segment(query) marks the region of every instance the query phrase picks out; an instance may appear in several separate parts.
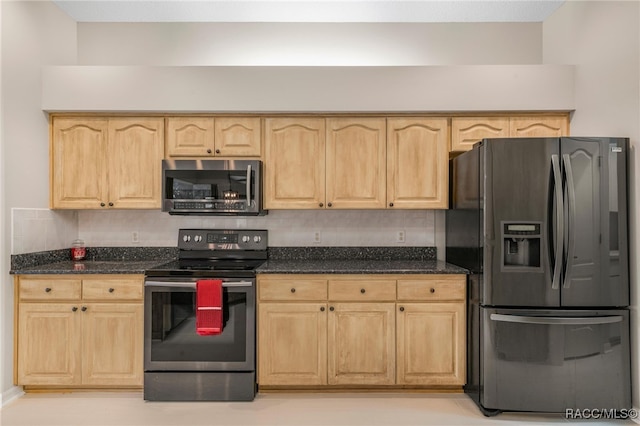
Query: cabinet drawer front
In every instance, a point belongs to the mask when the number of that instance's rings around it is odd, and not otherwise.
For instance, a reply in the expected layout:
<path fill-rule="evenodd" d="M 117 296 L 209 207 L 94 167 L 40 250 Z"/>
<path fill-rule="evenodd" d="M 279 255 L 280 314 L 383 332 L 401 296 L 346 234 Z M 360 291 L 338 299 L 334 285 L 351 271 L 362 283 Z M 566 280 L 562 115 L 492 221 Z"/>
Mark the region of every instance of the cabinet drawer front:
<path fill-rule="evenodd" d="M 79 300 L 81 297 L 81 280 L 79 279 L 20 278 L 19 283 L 19 296 L 20 300 Z"/>
<path fill-rule="evenodd" d="M 259 282 L 259 296 L 260 300 L 272 300 L 287 301 L 291 300 L 318 301 L 322 301 L 327 299 L 327 284 L 326 280 L 285 280 L 271 281 L 263 280 Z"/>
<path fill-rule="evenodd" d="M 464 277 L 455 277 L 449 278 L 445 277 L 425 280 L 398 280 L 398 300 L 422 301 L 435 300 L 433 301 L 448 300 L 464 300 L 466 288 Z"/>
<path fill-rule="evenodd" d="M 333 280 L 329 282 L 329 299 L 335 301 L 392 301 L 396 299 L 396 284 L 395 280 Z"/>
<path fill-rule="evenodd" d="M 143 281 L 140 279 L 124 279 L 84 279 L 82 283 L 82 293 L 83 299 L 104 301 L 113 300 L 142 300 L 143 296 Z"/>

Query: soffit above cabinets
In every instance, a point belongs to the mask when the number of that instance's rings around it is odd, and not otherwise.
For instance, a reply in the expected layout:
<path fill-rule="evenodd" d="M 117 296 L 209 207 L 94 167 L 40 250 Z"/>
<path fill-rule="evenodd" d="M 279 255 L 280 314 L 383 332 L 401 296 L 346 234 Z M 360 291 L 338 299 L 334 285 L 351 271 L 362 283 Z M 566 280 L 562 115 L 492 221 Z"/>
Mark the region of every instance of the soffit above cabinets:
<path fill-rule="evenodd" d="M 52 1 L 77 22 L 344 22 L 427 23 L 476 22 L 542 22 L 563 4 L 564 0 L 412 0 L 295 0 L 283 1 L 261 0 L 59 0 Z"/>

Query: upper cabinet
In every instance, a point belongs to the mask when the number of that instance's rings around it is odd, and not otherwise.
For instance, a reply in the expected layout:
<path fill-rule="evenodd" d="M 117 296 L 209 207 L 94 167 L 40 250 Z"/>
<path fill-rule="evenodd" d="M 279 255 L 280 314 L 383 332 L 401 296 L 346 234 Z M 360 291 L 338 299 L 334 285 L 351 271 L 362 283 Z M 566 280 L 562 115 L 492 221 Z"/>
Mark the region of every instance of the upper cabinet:
<path fill-rule="evenodd" d="M 384 118 L 327 118 L 326 123 L 326 195 L 327 207 L 339 209 L 343 208 L 358 209 L 385 208 L 386 178 L 386 123 Z"/>
<path fill-rule="evenodd" d="M 448 118 L 388 118 L 387 123 L 387 199 L 388 207 L 416 209 L 447 208 L 448 204 Z"/>
<path fill-rule="evenodd" d="M 299 209 L 322 208 L 325 203 L 325 120 L 321 118 L 265 118 L 265 157 L 264 172 L 265 176 L 264 201 L 265 209 Z"/>
<path fill-rule="evenodd" d="M 65 117 L 54 117 L 52 127 L 51 150 L 51 209 L 83 209 L 118 208 L 131 209 L 160 208 L 161 176 L 161 161 L 163 157 L 164 118 L 121 117 L 117 118 Z"/>
<path fill-rule="evenodd" d="M 568 113 L 551 115 L 519 116 L 473 117 L 453 117 L 451 124 L 451 151 L 456 152 L 469 151 L 476 142 L 486 138 L 515 137 L 557 137 L 569 135 L 569 117 Z"/>
<path fill-rule="evenodd" d="M 259 117 L 186 117 L 166 117 L 166 153 L 168 158 L 191 157 L 212 157 L 216 156 L 237 157 L 259 157 L 261 153 L 261 122 Z"/>

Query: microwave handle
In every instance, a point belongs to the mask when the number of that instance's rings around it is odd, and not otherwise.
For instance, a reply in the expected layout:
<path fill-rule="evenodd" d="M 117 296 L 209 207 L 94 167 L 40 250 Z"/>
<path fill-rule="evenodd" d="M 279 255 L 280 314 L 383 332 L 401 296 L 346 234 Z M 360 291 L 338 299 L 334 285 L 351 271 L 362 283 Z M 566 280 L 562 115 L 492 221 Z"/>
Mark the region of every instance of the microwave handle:
<path fill-rule="evenodd" d="M 248 209 L 249 209 L 251 205 L 251 165 L 247 166 L 246 187 L 247 208 Z"/>

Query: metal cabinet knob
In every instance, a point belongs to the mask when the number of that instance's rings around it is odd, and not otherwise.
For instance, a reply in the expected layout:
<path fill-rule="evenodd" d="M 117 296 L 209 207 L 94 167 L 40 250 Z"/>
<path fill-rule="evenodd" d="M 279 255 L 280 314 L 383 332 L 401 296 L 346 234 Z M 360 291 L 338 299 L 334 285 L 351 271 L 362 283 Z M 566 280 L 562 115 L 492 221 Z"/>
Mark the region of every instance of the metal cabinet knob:
<path fill-rule="evenodd" d="M 50 291 L 51 293 L 52 289 L 48 287 L 46 289 L 45 287 L 45 292 L 49 293 Z"/>
<path fill-rule="evenodd" d="M 79 309 L 76 307 L 72 307 L 72 311 L 75 312 Z"/>
<path fill-rule="evenodd" d="M 206 153 L 207 152 L 209 154 L 213 153 L 212 152 L 212 150 L 211 149 L 207 149 Z"/>
<path fill-rule="evenodd" d="M 334 307 L 330 307 L 330 309 L 329 307 L 330 311 L 334 312 L 332 311 L 334 311 Z"/>
<path fill-rule="evenodd" d="M 360 291 L 363 295 L 366 291 L 363 287 Z"/>
<path fill-rule="evenodd" d="M 107 205 L 103 202 L 101 203 L 100 204 L 101 207 L 105 207 Z"/>
<path fill-rule="evenodd" d="M 216 154 L 220 154 L 221 152 L 221 150 L 220 149 L 216 149 L 215 153 L 216 151 Z"/>
<path fill-rule="evenodd" d="M 404 307 L 400 307 L 399 309 L 402 313 L 405 309 Z"/>
<path fill-rule="evenodd" d="M 109 202 L 109 206 L 112 207 L 114 206 L 114 203 L 113 202 Z"/>
<path fill-rule="evenodd" d="M 322 312 L 326 311 L 325 310 L 325 307 L 321 307 L 320 310 Z"/>
<path fill-rule="evenodd" d="M 108 289 L 109 293 L 112 293 L 116 290 L 114 288 L 110 288 Z"/>
<path fill-rule="evenodd" d="M 86 308 L 88 307 L 84 306 L 80 309 L 84 312 L 88 309 Z"/>
<path fill-rule="evenodd" d="M 319 203 L 319 207 L 323 207 L 325 205 L 323 203 Z"/>
<path fill-rule="evenodd" d="M 291 290 L 291 293 L 295 293 L 296 291 L 296 289 L 295 288 L 291 288 L 290 292 Z"/>
<path fill-rule="evenodd" d="M 394 203 L 389 203 L 389 207 L 393 207 L 394 205 Z"/>
<path fill-rule="evenodd" d="M 430 288 L 430 293 L 435 293 L 436 289 L 435 291 L 435 288 Z"/>
<path fill-rule="evenodd" d="M 328 207 L 332 207 L 332 203 L 330 203 L 332 202 L 328 203 Z"/>

